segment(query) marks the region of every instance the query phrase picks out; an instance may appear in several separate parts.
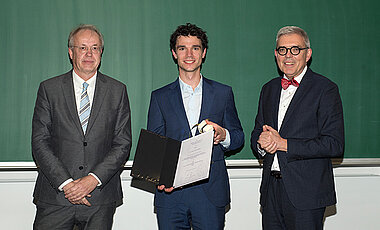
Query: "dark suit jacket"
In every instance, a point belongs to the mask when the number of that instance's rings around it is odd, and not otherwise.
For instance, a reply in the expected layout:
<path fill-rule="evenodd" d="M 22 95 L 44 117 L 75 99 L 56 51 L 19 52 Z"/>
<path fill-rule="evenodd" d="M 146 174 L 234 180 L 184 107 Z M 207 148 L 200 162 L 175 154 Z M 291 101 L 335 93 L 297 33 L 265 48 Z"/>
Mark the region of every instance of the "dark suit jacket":
<path fill-rule="evenodd" d="M 342 105 L 337 85 L 326 78 L 313 72 L 308 68 L 287 110 L 279 133 L 281 137 L 287 139 L 288 152 L 277 152 L 284 185 L 289 198 L 295 207 L 302 210 L 319 208 L 331 205 L 336 203 L 336 198 L 331 158 L 336 157 L 342 157 L 344 146 L 344 130 Z M 258 112 L 251 138 L 251 145 L 257 156 L 262 157 L 257 151 L 257 141 L 262 131 L 262 127 L 265 123 L 278 131 L 278 113 L 281 88 L 281 76 L 270 81 L 263 86 L 260 97 Z M 269 178 L 274 155 L 267 153 L 264 157 L 263 174 L 260 192 L 261 196 L 260 203 L 265 206 Z"/>
<path fill-rule="evenodd" d="M 202 98 L 202 102 L 199 122 L 205 119 L 212 121 L 225 128 L 230 132 L 231 142 L 229 149 L 225 149 L 219 144 L 213 146 L 212 161 L 209 179 L 200 184 L 201 185 L 209 199 L 214 205 L 221 207 L 227 205 L 230 201 L 230 191 L 227 171 L 224 159 L 224 152 L 236 149 L 242 146 L 244 142 L 244 134 L 239 120 L 234 101 L 233 93 L 231 87 L 203 78 Z M 181 141 L 187 139 L 191 134 L 182 99 L 179 81 L 178 79 L 170 84 L 152 92 L 148 116 L 148 130 L 152 131 L 158 134 L 172 138 Z M 179 198 L 175 190 L 170 194 L 157 191 L 155 197 L 155 205 L 167 207 L 175 205 Z"/>
<path fill-rule="evenodd" d="M 92 172 L 101 180 L 102 185 L 91 192 L 92 198 L 87 198 L 92 205 L 107 204 L 115 201 L 118 206 L 122 203 L 122 193 L 120 175 L 123 166 L 129 155 L 131 144 L 131 126 L 129 102 L 125 85 L 113 79 L 98 72 L 96 82 L 94 97 L 91 107 L 91 112 L 86 134 L 82 131 L 77 111 L 73 86 L 72 71 L 65 74 L 47 80 L 41 83 L 38 92 L 32 123 L 32 150 L 34 159 L 38 168 L 38 176 L 34 192 L 34 203 L 43 202 L 58 205 L 72 205 L 65 197 L 63 192 L 59 192 L 58 187 L 69 178 L 77 179 L 85 176 Z"/>

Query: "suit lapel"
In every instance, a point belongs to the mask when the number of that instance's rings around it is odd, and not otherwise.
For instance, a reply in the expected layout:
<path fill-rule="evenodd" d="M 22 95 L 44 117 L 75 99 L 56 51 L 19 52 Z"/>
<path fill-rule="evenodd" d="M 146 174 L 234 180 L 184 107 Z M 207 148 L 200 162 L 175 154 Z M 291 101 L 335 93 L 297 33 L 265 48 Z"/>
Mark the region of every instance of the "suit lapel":
<path fill-rule="evenodd" d="M 108 90 L 107 83 L 106 85 L 107 82 L 104 76 L 99 72 L 98 71 L 96 82 L 94 96 L 93 101 L 93 105 L 91 106 L 91 110 L 88 125 L 86 132 L 87 134 L 90 131 L 95 121 L 97 116 L 99 113 L 100 109 L 105 97 Z"/>
<path fill-rule="evenodd" d="M 212 114 L 212 110 L 215 94 L 215 92 L 211 83 L 209 80 L 203 77 L 202 95 L 202 99 L 201 110 L 198 123 L 200 123 L 202 120 L 207 119 L 210 114 Z"/>
<path fill-rule="evenodd" d="M 279 106 L 281 94 L 282 87 L 281 86 L 281 77 L 277 78 L 279 79 L 276 79 L 274 87 L 274 92 L 271 93 L 271 101 L 273 101 L 274 102 L 270 109 L 272 110 L 272 116 L 273 128 L 276 130 L 278 130 L 278 118 Z"/>
<path fill-rule="evenodd" d="M 65 100 L 70 114 L 73 120 L 73 122 L 81 134 L 84 135 L 83 132 L 80 122 L 76 106 L 75 97 L 75 95 L 73 83 L 72 71 L 71 71 L 67 73 L 63 79 L 62 89 Z"/>
<path fill-rule="evenodd" d="M 168 97 L 171 104 L 171 106 L 173 110 L 177 115 L 179 124 L 189 133 L 191 134 L 190 129 L 185 110 L 182 97 L 178 79 L 171 85 Z"/>
<path fill-rule="evenodd" d="M 283 133 L 292 121 L 292 115 L 297 107 L 299 106 L 299 104 L 302 100 L 302 99 L 307 92 L 310 91 L 312 84 L 312 79 L 311 74 L 312 76 L 312 72 L 308 67 L 308 69 L 303 78 L 295 94 L 290 103 L 286 113 L 284 117 L 280 131 L 282 133 Z"/>

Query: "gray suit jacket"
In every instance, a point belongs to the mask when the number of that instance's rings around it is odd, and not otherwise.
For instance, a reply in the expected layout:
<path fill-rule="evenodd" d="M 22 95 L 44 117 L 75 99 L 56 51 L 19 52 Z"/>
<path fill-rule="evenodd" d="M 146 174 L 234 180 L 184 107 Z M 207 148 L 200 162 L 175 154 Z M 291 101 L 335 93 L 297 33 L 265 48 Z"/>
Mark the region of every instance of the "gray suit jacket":
<path fill-rule="evenodd" d="M 93 191 L 88 199 L 92 205 L 106 204 L 114 202 L 119 206 L 122 202 L 122 193 L 120 175 L 123 166 L 129 156 L 131 145 L 131 127 L 129 101 L 125 85 L 113 79 L 98 72 L 93 102 L 91 106 L 91 112 L 86 133 L 83 133 L 77 112 L 73 84 L 72 71 L 65 74 L 43 81 L 40 85 L 35 106 L 32 125 L 32 150 L 34 159 L 38 168 L 38 176 L 34 192 L 34 203 L 43 202 L 58 205 L 72 205 L 57 188 L 69 178 L 77 179 L 85 176 L 92 171 L 103 183 Z"/>

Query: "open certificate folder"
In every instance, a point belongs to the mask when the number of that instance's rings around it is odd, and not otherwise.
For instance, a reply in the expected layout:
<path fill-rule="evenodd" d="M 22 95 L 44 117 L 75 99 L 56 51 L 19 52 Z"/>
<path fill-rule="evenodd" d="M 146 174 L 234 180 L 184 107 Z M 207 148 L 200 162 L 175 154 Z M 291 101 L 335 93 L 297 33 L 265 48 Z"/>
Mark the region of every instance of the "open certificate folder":
<path fill-rule="evenodd" d="M 131 176 L 138 179 L 142 179 L 160 185 L 165 185 L 165 187 L 172 187 L 176 188 L 202 180 L 207 179 L 209 176 L 213 143 L 213 131 L 206 132 L 185 140 L 181 142 L 170 138 L 161 136 L 149 131 L 142 129 L 140 135 L 132 168 Z"/>

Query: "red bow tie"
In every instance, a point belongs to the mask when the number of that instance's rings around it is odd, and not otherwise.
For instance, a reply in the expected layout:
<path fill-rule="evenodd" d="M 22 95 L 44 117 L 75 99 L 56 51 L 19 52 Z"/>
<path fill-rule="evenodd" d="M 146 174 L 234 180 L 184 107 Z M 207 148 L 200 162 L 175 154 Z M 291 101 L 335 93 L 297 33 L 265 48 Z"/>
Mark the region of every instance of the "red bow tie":
<path fill-rule="evenodd" d="M 299 83 L 295 80 L 294 79 L 290 80 L 283 78 L 281 80 L 281 85 L 284 90 L 286 90 L 290 85 L 294 85 L 292 86 L 298 87 L 299 85 Z"/>

